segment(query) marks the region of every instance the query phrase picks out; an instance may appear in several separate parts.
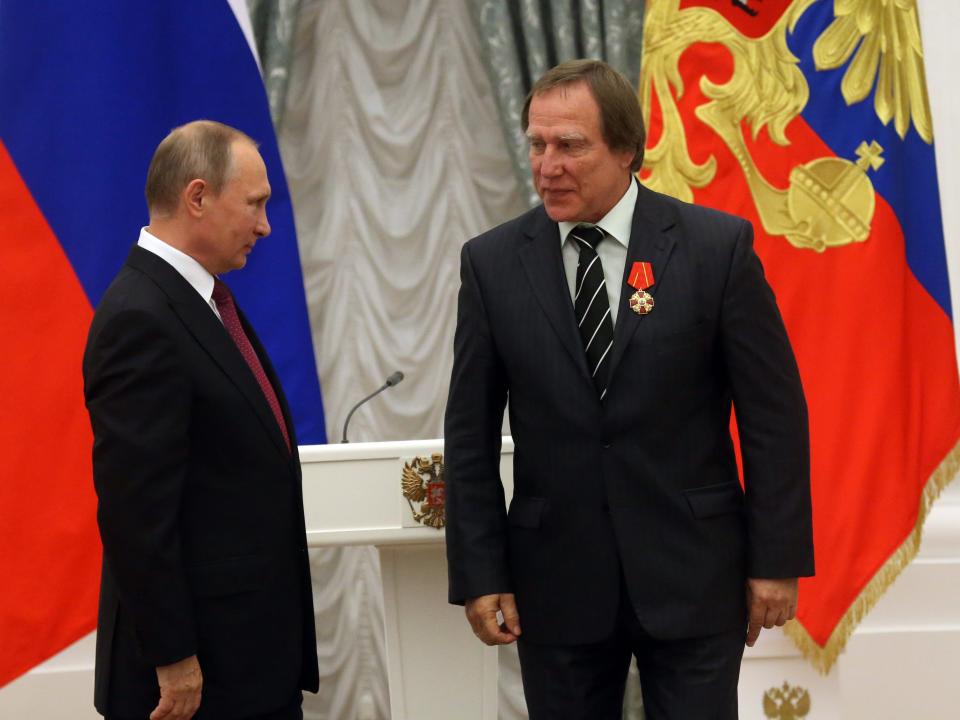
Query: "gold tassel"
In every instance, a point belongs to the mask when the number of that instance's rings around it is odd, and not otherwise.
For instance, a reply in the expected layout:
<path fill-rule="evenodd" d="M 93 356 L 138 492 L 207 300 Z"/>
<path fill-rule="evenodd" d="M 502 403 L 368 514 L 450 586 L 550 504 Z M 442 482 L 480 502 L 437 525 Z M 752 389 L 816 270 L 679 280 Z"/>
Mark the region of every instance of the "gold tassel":
<path fill-rule="evenodd" d="M 798 621 L 789 621 L 783 631 L 792 639 L 806 659 L 822 674 L 828 674 L 857 626 L 899 575 L 915 558 L 921 543 L 923 525 L 931 507 L 942 491 L 957 474 L 960 469 L 960 440 L 930 476 L 921 497 L 917 521 L 913 529 L 898 549 L 893 553 L 856 598 L 832 632 L 825 646 L 820 646 Z"/>

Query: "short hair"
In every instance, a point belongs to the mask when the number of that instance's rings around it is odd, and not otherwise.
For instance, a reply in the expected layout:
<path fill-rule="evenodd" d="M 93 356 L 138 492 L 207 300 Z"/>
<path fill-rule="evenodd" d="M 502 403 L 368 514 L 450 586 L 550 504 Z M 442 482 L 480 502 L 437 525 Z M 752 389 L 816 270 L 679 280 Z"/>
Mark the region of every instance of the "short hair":
<path fill-rule="evenodd" d="M 198 120 L 174 128 L 158 146 L 149 165 L 145 189 L 146 200 L 150 214 L 168 215 L 176 211 L 179 193 L 194 179 L 203 179 L 210 187 L 214 194 L 219 194 L 228 180 L 232 170 L 231 145 L 238 140 L 247 140 L 256 148 L 257 143 L 241 131 L 219 122 L 207 120 Z"/>
<path fill-rule="evenodd" d="M 576 59 L 562 63 L 547 71 L 532 87 L 526 98 L 521 117 L 522 128 L 525 133 L 529 124 L 529 108 L 533 98 L 555 88 L 583 82 L 589 89 L 600 110 L 600 122 L 603 139 L 613 151 L 629 150 L 635 152 L 630 171 L 637 172 L 642 166 L 646 136 L 642 113 L 637 92 L 622 74 L 603 61 L 588 59 Z"/>

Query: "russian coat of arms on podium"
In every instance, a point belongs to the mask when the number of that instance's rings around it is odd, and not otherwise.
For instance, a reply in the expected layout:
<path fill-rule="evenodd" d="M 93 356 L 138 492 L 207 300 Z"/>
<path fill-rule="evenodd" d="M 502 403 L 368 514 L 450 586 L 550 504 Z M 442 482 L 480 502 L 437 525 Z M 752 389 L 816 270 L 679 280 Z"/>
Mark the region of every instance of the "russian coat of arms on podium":
<path fill-rule="evenodd" d="M 439 530 L 445 526 L 445 488 L 443 454 L 434 452 L 431 456 L 418 456 L 409 461 L 405 461 L 402 473 L 402 493 L 408 504 L 416 522 Z"/>

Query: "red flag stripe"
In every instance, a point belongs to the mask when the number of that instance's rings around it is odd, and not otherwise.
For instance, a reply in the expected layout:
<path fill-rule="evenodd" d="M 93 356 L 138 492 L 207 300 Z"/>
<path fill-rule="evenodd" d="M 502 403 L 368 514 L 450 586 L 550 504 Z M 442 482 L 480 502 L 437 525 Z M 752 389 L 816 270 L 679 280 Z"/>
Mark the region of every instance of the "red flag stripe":
<path fill-rule="evenodd" d="M 0 572 L 4 589 L 0 596 L 0 636 L 4 650 L 0 657 L 0 687 L 95 628 L 100 557 L 90 459 L 92 436 L 84 408 L 80 364 L 92 310 L 70 264 L 19 175 L 4 145 L 0 142 L 0 215 L 4 218 L 0 247 L 0 266 L 4 271 L 4 282 L 0 284 L 0 333 L 7 349 L 0 357 L 0 396 L 5 406 L 0 416 L 0 536 Z"/>

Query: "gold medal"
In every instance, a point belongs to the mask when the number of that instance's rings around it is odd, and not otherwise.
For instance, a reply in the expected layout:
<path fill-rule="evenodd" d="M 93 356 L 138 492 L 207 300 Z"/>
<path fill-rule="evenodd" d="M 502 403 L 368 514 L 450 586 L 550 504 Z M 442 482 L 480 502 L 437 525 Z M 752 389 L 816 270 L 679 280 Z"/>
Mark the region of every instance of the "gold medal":
<path fill-rule="evenodd" d="M 634 312 L 640 315 L 645 315 L 651 312 L 655 304 L 653 296 L 645 290 L 640 289 L 636 291 L 629 299 L 629 306 Z"/>
<path fill-rule="evenodd" d="M 654 307 L 654 297 L 646 290 L 655 283 L 652 263 L 644 261 L 634 262 L 626 283 L 637 290 L 629 299 L 629 307 L 639 315 L 648 315 Z"/>

